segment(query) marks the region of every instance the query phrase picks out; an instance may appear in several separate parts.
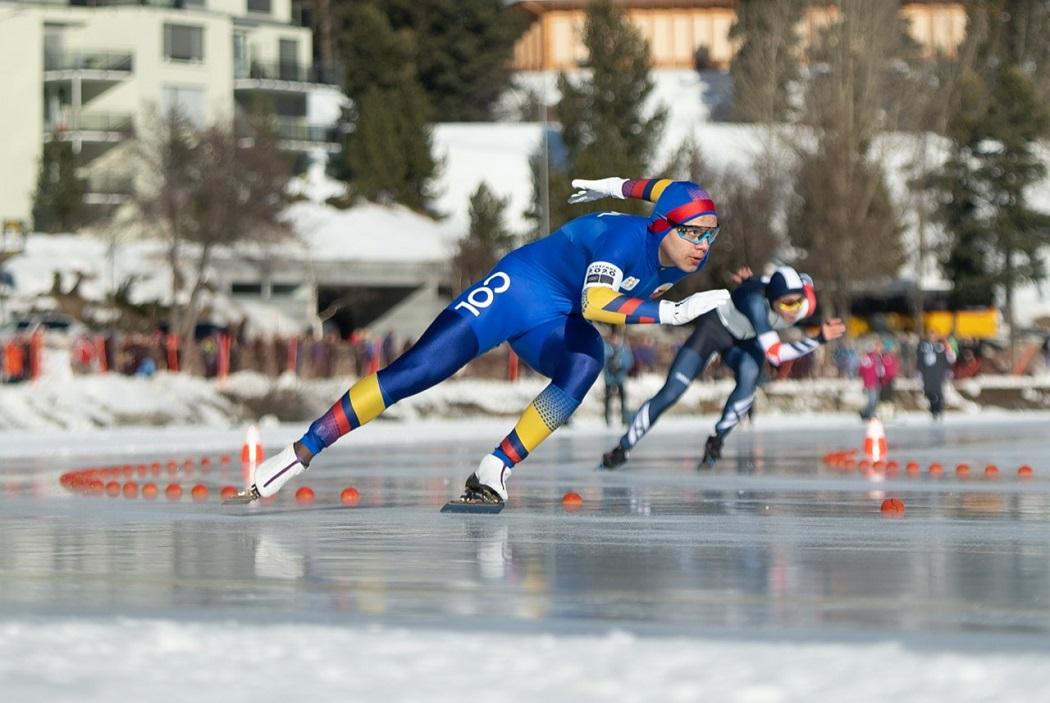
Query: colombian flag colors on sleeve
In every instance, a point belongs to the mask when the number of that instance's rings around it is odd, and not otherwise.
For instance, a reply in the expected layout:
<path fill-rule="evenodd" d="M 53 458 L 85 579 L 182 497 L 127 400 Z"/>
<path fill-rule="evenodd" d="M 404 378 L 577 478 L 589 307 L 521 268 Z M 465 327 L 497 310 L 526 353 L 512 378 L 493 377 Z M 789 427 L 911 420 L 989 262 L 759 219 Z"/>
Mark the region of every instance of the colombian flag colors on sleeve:
<path fill-rule="evenodd" d="M 651 301 L 625 296 L 610 287 L 600 286 L 592 286 L 583 289 L 582 314 L 586 320 L 611 324 L 650 324 L 659 322 L 659 301 Z"/>
<path fill-rule="evenodd" d="M 623 186 L 623 194 L 627 197 L 655 202 L 663 192 L 666 187 L 674 181 L 668 179 L 629 179 Z"/>

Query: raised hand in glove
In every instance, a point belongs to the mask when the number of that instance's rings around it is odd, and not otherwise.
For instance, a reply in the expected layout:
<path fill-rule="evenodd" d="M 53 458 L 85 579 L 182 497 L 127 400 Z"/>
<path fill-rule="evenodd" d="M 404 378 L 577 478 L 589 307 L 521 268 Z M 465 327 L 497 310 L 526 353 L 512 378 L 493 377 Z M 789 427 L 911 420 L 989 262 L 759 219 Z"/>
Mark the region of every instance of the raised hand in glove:
<path fill-rule="evenodd" d="M 626 179 L 615 177 L 611 177 L 597 180 L 575 179 L 571 181 L 572 187 L 578 190 L 568 198 L 568 204 L 576 204 L 593 201 L 609 197 L 625 199 L 622 189 Z"/>
<path fill-rule="evenodd" d="M 678 302 L 666 301 L 661 301 L 659 308 L 660 324 L 680 325 L 688 323 L 701 315 L 726 303 L 730 300 L 730 292 L 725 289 L 716 289 L 695 293 Z"/>

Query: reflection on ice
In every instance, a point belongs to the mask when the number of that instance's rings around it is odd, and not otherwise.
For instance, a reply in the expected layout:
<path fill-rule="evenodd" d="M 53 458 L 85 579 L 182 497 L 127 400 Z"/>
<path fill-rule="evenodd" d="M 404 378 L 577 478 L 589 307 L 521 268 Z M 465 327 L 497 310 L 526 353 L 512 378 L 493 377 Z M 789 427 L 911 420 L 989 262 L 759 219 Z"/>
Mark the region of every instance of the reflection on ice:
<path fill-rule="evenodd" d="M 744 632 L 793 628 L 821 631 L 955 632 L 971 630 L 1050 633 L 1047 515 L 1050 510 L 1050 482 L 1001 480 L 891 477 L 878 483 L 823 468 L 820 456 L 845 444 L 841 430 L 738 432 L 727 445 L 724 459 L 713 469 L 695 470 L 699 447 L 696 432 L 653 433 L 621 470 L 598 473 L 592 469 L 608 437 L 560 434 L 515 473 L 509 507 L 499 516 L 442 516 L 437 510 L 461 484 L 465 458 L 485 448 L 484 439 L 329 452 L 306 477 L 318 496 L 315 506 L 302 508 L 285 494 L 272 504 L 233 509 L 207 504 L 78 497 L 52 487 L 62 466 L 26 465 L 16 479 L 28 489 L 5 492 L 0 502 L 0 607 L 10 612 L 126 613 L 164 611 L 191 614 L 214 611 L 233 617 L 410 618 L 532 622 L 565 628 L 594 622 L 698 632 L 714 627 Z M 1043 428 L 1039 423 L 1013 422 L 997 426 L 892 428 L 890 454 L 904 461 L 1015 465 L 1024 461 L 1040 467 Z M 901 520 L 884 520 L 877 507 L 886 495 L 903 499 L 908 511 Z M 338 492 L 351 480 L 361 494 L 357 508 L 341 507 Z M 569 489 L 581 494 L 584 504 L 574 512 L 563 511 L 558 498 Z"/>

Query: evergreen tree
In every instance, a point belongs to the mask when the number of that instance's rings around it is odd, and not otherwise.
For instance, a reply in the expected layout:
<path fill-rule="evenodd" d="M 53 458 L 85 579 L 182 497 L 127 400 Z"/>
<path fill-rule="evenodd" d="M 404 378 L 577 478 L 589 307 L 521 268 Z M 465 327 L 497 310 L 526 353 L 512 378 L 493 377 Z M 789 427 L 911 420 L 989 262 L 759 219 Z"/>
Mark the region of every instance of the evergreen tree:
<path fill-rule="evenodd" d="M 792 105 L 791 91 L 800 79 L 799 56 L 801 52 L 795 26 L 801 21 L 805 5 L 804 0 L 741 0 L 737 5 L 736 21 L 730 31 L 729 40 L 741 43 L 739 49 L 734 56 L 730 68 L 734 91 L 732 115 L 734 121 L 749 122 L 786 122 L 791 120 L 795 111 Z"/>
<path fill-rule="evenodd" d="M 354 3 L 346 7 L 339 44 L 346 71 L 345 90 L 354 103 L 349 116 L 352 123 L 344 152 L 346 169 L 343 174 L 349 181 L 353 193 L 380 202 L 398 202 L 417 210 L 426 210 L 431 194 L 430 188 L 439 165 L 432 155 L 431 134 L 428 122 L 430 111 L 425 95 L 418 83 L 412 61 L 412 32 L 405 30 L 397 31 L 392 28 L 385 14 L 372 3 Z"/>
<path fill-rule="evenodd" d="M 898 76 L 893 72 L 898 58 L 907 54 L 911 47 L 898 16 L 898 0 L 838 0 L 838 17 L 816 38 L 808 62 L 813 68 L 806 86 L 804 121 L 812 128 L 795 144 L 798 160 L 794 199 L 789 211 L 788 234 L 791 243 L 804 252 L 800 265 L 811 274 L 830 304 L 833 314 L 848 314 L 850 285 L 853 281 L 895 275 L 904 259 L 899 219 L 886 188 L 884 176 L 871 147 L 879 133 L 897 128 L 897 115 L 887 108 L 887 99 Z"/>
<path fill-rule="evenodd" d="M 1039 249 L 1050 242 L 1050 216 L 1034 211 L 1027 202 L 1026 190 L 1046 176 L 1046 168 L 1037 153 L 1038 142 L 1050 132 L 1050 112 L 1040 95 L 1039 80 L 1032 72 L 1032 65 L 1018 64 L 1017 42 L 1011 40 L 1009 31 L 1027 33 L 1027 28 L 1011 23 L 1009 9 L 1019 12 L 1026 3 L 1002 0 L 971 8 L 969 21 L 979 60 L 959 84 L 947 128 L 952 150 L 937 180 L 941 193 L 940 217 L 947 230 L 949 240 L 942 268 L 954 284 L 954 302 L 959 305 L 986 303 L 998 289 L 1004 292 L 1006 315 L 1013 341 L 1013 288 L 1023 280 L 1040 281 L 1046 276 Z"/>
<path fill-rule="evenodd" d="M 413 43 L 415 39 L 413 32 L 407 29 L 395 30 L 382 9 L 375 2 L 367 1 L 342 4 L 337 17 L 338 24 L 336 48 L 344 69 L 344 91 L 351 100 L 356 102 L 370 89 L 389 90 L 415 79 L 414 52 Z"/>
<path fill-rule="evenodd" d="M 432 106 L 435 121 L 483 121 L 491 118 L 494 105 L 510 82 L 510 61 L 515 41 L 525 28 L 523 13 L 511 12 L 503 0 L 384 0 L 383 5 L 393 28 L 412 30 L 414 37 L 414 58 L 418 79 Z"/>
<path fill-rule="evenodd" d="M 462 291 L 473 282 L 479 280 L 498 260 L 514 246 L 515 238 L 504 222 L 504 213 L 509 203 L 509 198 L 501 198 L 494 194 L 483 181 L 471 196 L 469 209 L 470 225 L 467 236 L 459 241 L 453 260 L 454 291 Z"/>
<path fill-rule="evenodd" d="M 70 143 L 59 141 L 45 143 L 41 159 L 37 187 L 34 197 L 33 214 L 34 229 L 43 232 L 74 232 L 86 223 L 86 210 L 83 200 L 85 189 L 84 181 L 77 176 L 77 160 Z"/>
<path fill-rule="evenodd" d="M 431 184 L 438 168 L 430 150 L 430 129 L 425 120 L 426 106 L 425 97 L 416 85 L 410 83 L 400 87 L 386 90 L 375 88 L 366 91 L 355 106 L 355 125 L 347 140 L 345 155 L 353 193 L 383 204 L 397 202 L 419 211 L 425 211 L 431 198 Z"/>
<path fill-rule="evenodd" d="M 548 182 L 551 226 L 556 227 L 565 220 L 590 212 L 608 209 L 608 202 L 569 206 L 564 203 L 571 192 L 569 184 L 572 177 L 600 177 L 613 175 L 640 177 L 646 174 L 668 114 L 664 107 L 646 116 L 646 103 L 654 87 L 648 45 L 640 31 L 631 25 L 624 11 L 607 0 L 596 0 L 588 6 L 583 40 L 588 53 L 589 78 L 571 79 L 564 74 L 557 79 L 561 100 L 557 108 L 565 154 L 563 162 L 553 150 L 545 157 L 542 151 L 533 157 L 534 202 L 539 203 L 545 198 L 541 165 L 550 163 Z M 638 212 L 646 211 L 646 205 L 632 201 L 616 209 Z M 537 222 L 537 235 L 542 222 L 543 212 L 533 211 L 528 215 Z"/>

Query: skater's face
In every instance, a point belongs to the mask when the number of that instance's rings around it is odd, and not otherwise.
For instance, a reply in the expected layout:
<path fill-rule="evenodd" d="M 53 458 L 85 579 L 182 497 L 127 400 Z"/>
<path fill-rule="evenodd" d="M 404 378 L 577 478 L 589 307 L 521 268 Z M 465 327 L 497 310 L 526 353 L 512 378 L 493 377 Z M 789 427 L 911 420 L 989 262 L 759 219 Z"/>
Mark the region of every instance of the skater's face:
<path fill-rule="evenodd" d="M 779 298 L 774 302 L 774 306 L 778 315 L 788 322 L 795 322 L 803 312 L 805 298 L 800 294 L 793 293 Z"/>
<path fill-rule="evenodd" d="M 695 271 L 706 256 L 718 232 L 718 223 L 717 216 L 708 214 L 698 217 L 684 223 L 675 223 L 675 228 L 661 241 L 660 250 L 661 263 L 666 266 L 670 265 L 690 273 Z"/>

